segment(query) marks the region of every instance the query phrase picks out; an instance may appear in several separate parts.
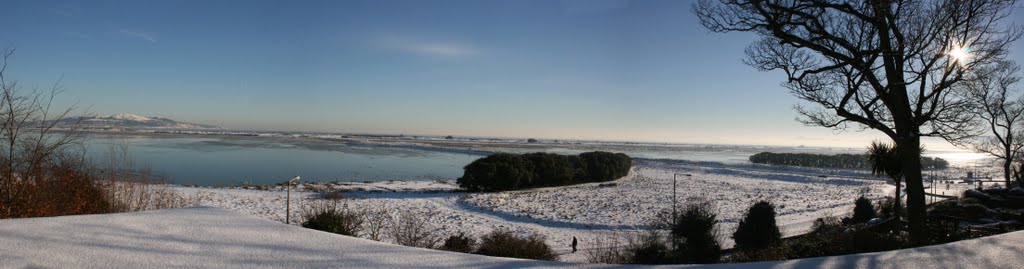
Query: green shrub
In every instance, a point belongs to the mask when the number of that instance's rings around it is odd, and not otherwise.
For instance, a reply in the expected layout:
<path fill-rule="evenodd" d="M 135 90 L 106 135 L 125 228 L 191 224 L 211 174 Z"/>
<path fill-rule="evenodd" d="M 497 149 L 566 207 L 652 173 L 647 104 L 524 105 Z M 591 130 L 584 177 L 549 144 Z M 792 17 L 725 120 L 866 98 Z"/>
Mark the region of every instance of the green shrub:
<path fill-rule="evenodd" d="M 900 216 L 905 216 L 906 214 L 905 207 L 903 207 L 901 202 L 899 208 L 895 208 L 896 204 L 894 203 L 896 198 L 890 197 L 885 197 L 877 203 L 878 210 L 881 217 L 888 218 L 893 218 L 895 215 L 895 213 L 899 213 Z"/>
<path fill-rule="evenodd" d="M 752 155 L 749 159 L 752 163 L 762 164 L 794 166 L 829 168 L 852 169 L 870 169 L 867 154 L 841 154 L 833 155 L 802 153 L 782 153 L 762 152 L 757 154 Z M 925 157 L 921 156 L 922 169 L 944 169 L 948 167 L 948 162 L 942 158 Z"/>
<path fill-rule="evenodd" d="M 717 222 L 717 213 L 714 211 L 713 206 L 709 201 L 703 200 L 699 200 L 687 204 L 681 213 L 670 228 L 672 237 L 676 238 L 678 253 L 674 254 L 679 258 L 677 260 L 688 263 L 717 263 L 721 255 L 721 247 L 717 239 L 718 235 L 716 227 Z"/>
<path fill-rule="evenodd" d="M 363 220 L 361 214 L 346 207 L 339 207 L 336 201 L 329 202 L 321 201 L 311 205 L 303 210 L 302 217 L 306 220 L 300 225 L 303 227 L 333 233 L 351 236 L 355 236 L 360 231 Z"/>
<path fill-rule="evenodd" d="M 441 250 L 466 253 L 471 253 L 474 249 L 476 243 L 475 239 L 462 233 L 450 236 L 444 242 L 439 248 Z"/>
<path fill-rule="evenodd" d="M 632 159 L 625 154 L 602 152 L 589 152 L 574 156 L 570 156 L 546 153 L 531 153 L 520 155 L 501 153 L 494 154 L 477 160 L 464 167 L 464 175 L 456 180 L 460 187 L 473 191 L 500 191 L 549 186 L 558 186 L 590 182 L 600 182 L 613 180 L 627 175 L 632 165 Z"/>
<path fill-rule="evenodd" d="M 845 234 L 846 228 L 838 218 L 831 217 L 820 218 L 815 221 L 811 232 L 803 236 L 795 238 L 786 244 L 787 254 L 787 259 L 793 259 L 848 254 L 847 241 Z"/>
<path fill-rule="evenodd" d="M 529 153 L 521 155 L 524 159 L 530 161 L 532 165 L 534 178 L 538 180 L 536 186 L 555 186 L 572 184 L 576 170 L 572 161 L 568 156 L 546 153 Z"/>
<path fill-rule="evenodd" d="M 852 253 L 859 253 L 883 251 L 893 250 L 901 248 L 906 240 L 900 237 L 895 233 L 882 233 L 876 232 L 866 229 L 858 229 L 853 232 L 852 237 Z"/>
<path fill-rule="evenodd" d="M 627 155 L 620 153 L 616 153 L 598 152 L 586 152 L 579 155 L 586 167 L 586 175 L 590 182 L 594 182 L 607 181 L 616 179 L 627 175 L 632 164 L 632 160 Z"/>
<path fill-rule="evenodd" d="M 943 201 L 937 202 L 930 205 L 930 208 L 928 208 L 928 215 L 938 217 L 949 217 L 962 218 L 967 217 L 963 207 L 958 200 L 945 200 Z"/>
<path fill-rule="evenodd" d="M 871 201 L 865 197 L 861 196 L 855 202 L 855 206 L 854 210 L 853 215 L 848 221 L 852 224 L 865 223 L 872 219 L 876 217 L 876 211 Z"/>
<path fill-rule="evenodd" d="M 748 211 L 744 218 L 740 221 L 737 229 L 733 235 L 733 238 L 737 249 L 742 251 L 761 250 L 771 247 L 775 247 L 781 245 L 781 234 L 775 220 L 776 214 L 774 209 L 774 205 L 766 201 L 761 201 L 754 204 Z"/>
<path fill-rule="evenodd" d="M 846 255 L 860 253 L 893 250 L 908 246 L 908 238 L 906 233 L 896 232 L 875 231 L 862 224 L 844 224 L 838 218 L 829 217 L 816 220 L 811 232 L 787 240 L 783 244 L 762 249 L 739 251 L 729 259 L 733 262 L 751 262 L 773 260 L 784 260 L 828 256 Z"/>
<path fill-rule="evenodd" d="M 471 191 L 501 191 L 518 189 L 522 185 L 532 185 L 533 170 L 532 163 L 518 155 L 505 153 L 498 153 L 477 160 L 471 163 L 464 168 L 465 171 L 463 176 L 456 180 L 461 187 Z"/>
<path fill-rule="evenodd" d="M 557 260 L 557 254 L 545 243 L 545 239 L 542 235 L 534 234 L 527 237 L 520 237 L 507 230 L 495 230 L 481 238 L 479 247 L 475 253 L 480 255 L 515 258 L 542 260 L 548 260 L 552 261 Z"/>
<path fill-rule="evenodd" d="M 983 205 L 979 204 L 964 204 L 963 207 L 965 216 L 969 219 L 974 219 L 976 218 L 980 215 L 989 211 L 990 209 L 987 207 Z"/>

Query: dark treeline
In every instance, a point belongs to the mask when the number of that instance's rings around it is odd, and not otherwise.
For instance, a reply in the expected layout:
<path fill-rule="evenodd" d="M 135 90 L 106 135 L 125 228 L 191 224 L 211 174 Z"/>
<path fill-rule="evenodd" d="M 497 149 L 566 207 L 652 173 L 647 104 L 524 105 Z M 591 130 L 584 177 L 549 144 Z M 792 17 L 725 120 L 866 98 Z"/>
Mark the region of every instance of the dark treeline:
<path fill-rule="evenodd" d="M 582 153 L 578 156 L 543 153 L 530 153 L 521 155 L 504 153 L 498 153 L 477 160 L 464 167 L 464 175 L 456 181 L 461 187 L 471 191 L 500 191 L 539 187 L 558 186 L 590 182 L 600 182 L 613 180 L 627 175 L 632 165 L 632 159 L 625 154 L 604 152 L 597 151 Z"/>
<path fill-rule="evenodd" d="M 749 159 L 752 163 L 760 164 L 781 165 L 810 167 L 825 168 L 854 169 L 871 169 L 866 154 L 842 154 L 832 155 L 801 153 L 779 153 L 763 152 L 751 156 Z M 921 157 L 922 168 L 927 169 L 944 169 L 948 167 L 948 162 L 942 158 L 926 157 Z"/>

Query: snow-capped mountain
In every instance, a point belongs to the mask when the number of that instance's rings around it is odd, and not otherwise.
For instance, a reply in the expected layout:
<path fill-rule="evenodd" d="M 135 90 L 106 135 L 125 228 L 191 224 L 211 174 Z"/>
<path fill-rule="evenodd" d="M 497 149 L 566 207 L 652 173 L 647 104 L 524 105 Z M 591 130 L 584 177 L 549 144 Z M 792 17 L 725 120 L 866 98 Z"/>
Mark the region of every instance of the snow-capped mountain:
<path fill-rule="evenodd" d="M 123 113 L 119 113 L 111 116 L 94 116 L 66 118 L 57 123 L 57 127 L 67 128 L 72 126 L 77 123 L 83 129 L 135 129 L 139 130 L 150 129 L 198 130 L 201 129 L 224 129 L 218 126 L 181 122 L 165 118 L 157 117 L 149 117 Z"/>

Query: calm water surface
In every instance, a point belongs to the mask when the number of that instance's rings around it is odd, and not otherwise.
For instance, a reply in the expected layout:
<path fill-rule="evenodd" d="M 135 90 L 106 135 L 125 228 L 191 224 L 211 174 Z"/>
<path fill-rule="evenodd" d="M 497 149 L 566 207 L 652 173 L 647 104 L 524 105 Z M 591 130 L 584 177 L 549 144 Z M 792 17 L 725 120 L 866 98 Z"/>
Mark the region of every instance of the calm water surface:
<path fill-rule="evenodd" d="M 234 185 L 246 182 L 261 184 L 271 184 L 285 181 L 295 176 L 301 176 L 304 181 L 361 181 L 454 179 L 462 175 L 462 167 L 481 156 L 477 155 L 430 151 L 384 146 L 361 145 L 336 142 L 261 138 L 205 137 L 113 136 L 93 135 L 87 141 L 87 155 L 99 164 L 108 161 L 113 147 L 126 144 L 137 169 L 147 167 L 155 174 L 164 176 L 173 183 L 204 185 Z"/>
<path fill-rule="evenodd" d="M 203 185 L 237 185 L 246 182 L 258 184 L 272 184 L 282 182 L 295 176 L 301 176 L 304 181 L 372 181 L 395 180 L 453 180 L 463 175 L 462 167 L 483 156 L 478 153 L 451 151 L 439 151 L 420 148 L 305 139 L 240 137 L 161 136 L 93 135 L 87 138 L 87 150 L 89 157 L 101 164 L 108 160 L 111 152 L 117 145 L 127 145 L 130 157 L 134 159 L 136 169 L 149 168 L 154 174 L 165 177 L 173 183 Z M 749 156 L 762 151 L 831 154 L 845 153 L 860 154 L 861 149 L 841 149 L 790 147 L 722 146 L 698 146 L 632 147 L 626 146 L 599 150 L 622 152 L 637 158 L 707 161 L 737 164 L 749 163 Z M 984 155 L 971 153 L 934 151 L 924 155 L 947 159 L 952 166 L 972 165 L 984 161 Z M 560 154 L 576 154 L 594 149 L 583 150 L 554 145 L 540 150 Z"/>

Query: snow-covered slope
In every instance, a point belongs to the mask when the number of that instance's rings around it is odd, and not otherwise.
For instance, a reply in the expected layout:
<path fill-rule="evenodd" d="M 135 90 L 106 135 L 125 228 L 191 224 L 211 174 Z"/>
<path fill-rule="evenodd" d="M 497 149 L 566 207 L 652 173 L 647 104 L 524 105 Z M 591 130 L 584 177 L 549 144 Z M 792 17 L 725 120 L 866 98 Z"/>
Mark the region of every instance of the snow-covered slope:
<path fill-rule="evenodd" d="M 58 122 L 57 126 L 63 128 L 68 128 L 78 123 L 82 129 L 164 129 L 187 130 L 218 129 L 222 129 L 221 127 L 215 126 L 181 122 L 165 118 L 155 117 L 149 117 L 123 113 L 119 113 L 111 116 L 94 116 L 66 118 Z"/>
<path fill-rule="evenodd" d="M 321 232 L 210 207 L 130 213 L 26 219 L 0 220 L 0 267 L 7 268 L 523 268 L 600 268 L 613 266 L 535 261 L 489 257 L 406 247 Z M 1019 268 L 1024 259 L 1019 253 L 1024 249 L 1024 231 L 922 248 L 865 254 L 758 263 L 693 266 L 703 268 Z M 632 268 L 645 268 L 641 266 L 620 266 Z"/>

